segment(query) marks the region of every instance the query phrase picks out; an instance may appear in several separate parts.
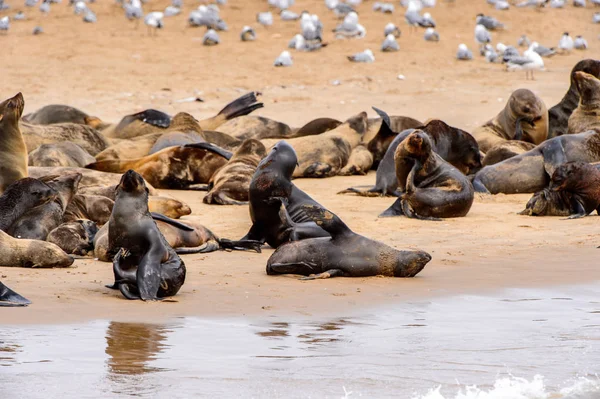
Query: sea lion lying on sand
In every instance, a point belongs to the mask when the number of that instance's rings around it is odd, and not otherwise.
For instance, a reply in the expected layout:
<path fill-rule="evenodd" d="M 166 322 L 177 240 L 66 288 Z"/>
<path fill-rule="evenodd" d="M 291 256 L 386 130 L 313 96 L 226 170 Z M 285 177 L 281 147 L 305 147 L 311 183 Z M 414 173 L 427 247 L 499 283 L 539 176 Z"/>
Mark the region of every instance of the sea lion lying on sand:
<path fill-rule="evenodd" d="M 273 138 L 289 138 L 292 134 L 292 129 L 286 124 L 265 117 L 257 116 L 243 116 L 231 120 L 218 127 L 220 132 L 227 134 L 240 140 L 253 139 L 259 140 Z"/>
<path fill-rule="evenodd" d="M 28 166 L 53 167 L 84 167 L 88 164 L 95 162 L 96 159 L 76 144 L 69 142 L 62 142 L 54 144 L 44 144 L 28 154 Z"/>
<path fill-rule="evenodd" d="M 579 104 L 570 116 L 568 122 L 568 134 L 578 133 L 594 129 L 600 130 L 600 80 L 593 76 L 584 72 L 579 71 L 575 73 L 574 79 L 580 96 Z"/>
<path fill-rule="evenodd" d="M 81 219 L 87 219 L 101 226 L 108 222 L 114 205 L 114 201 L 104 196 L 92 195 L 85 195 L 77 194 L 71 200 L 66 209 L 62 218 L 63 222 L 74 222 Z"/>
<path fill-rule="evenodd" d="M 27 306 L 32 303 L 30 301 L 9 288 L 0 281 L 0 307 L 8 307 Z"/>
<path fill-rule="evenodd" d="M 56 245 L 44 241 L 14 238 L 3 231 L 0 231 L 0 266 L 15 267 L 47 268 L 66 267 L 72 265 L 74 259 L 68 255 Z"/>
<path fill-rule="evenodd" d="M 1 142 L 0 149 L 0 194 L 11 184 L 28 176 L 27 148 L 25 144 L 23 136 L 19 126 L 19 120 L 22 114 L 24 106 L 24 100 L 22 94 L 18 94 L 0 103 L 0 138 Z"/>
<path fill-rule="evenodd" d="M 526 152 L 535 148 L 534 144 L 523 141 L 515 140 L 509 140 L 495 145 L 486 153 L 482 161 L 482 166 L 492 165 L 498 163 L 515 156 Z"/>
<path fill-rule="evenodd" d="M 36 111 L 23 116 L 23 121 L 33 124 L 44 125 L 64 123 L 86 124 L 91 126 L 96 129 L 101 128 L 103 124 L 101 120 L 96 117 L 91 116 L 84 112 L 76 108 L 67 105 L 57 104 L 52 104 L 42 107 Z"/>
<path fill-rule="evenodd" d="M 83 219 L 79 219 L 68 223 L 64 223 L 57 227 L 48 234 L 46 241 L 55 244 L 68 254 L 72 254 L 80 256 L 93 256 L 93 244 L 95 236 L 98 231 L 98 227 L 96 223 L 90 220 Z"/>
<path fill-rule="evenodd" d="M 373 157 L 372 153 L 368 150 L 366 146 L 362 144 L 360 144 L 354 148 L 351 153 L 347 163 L 340 171 L 338 175 L 342 176 L 357 175 L 363 175 L 367 174 L 371 167 L 373 163 Z"/>
<path fill-rule="evenodd" d="M 105 149 L 110 145 L 109 141 L 105 138 L 95 129 L 87 125 L 70 123 L 66 123 L 47 125 L 36 125 L 23 122 L 19 123 L 28 152 L 33 151 L 44 144 L 54 144 L 67 141 L 76 144 L 93 156 L 99 153 Z"/>

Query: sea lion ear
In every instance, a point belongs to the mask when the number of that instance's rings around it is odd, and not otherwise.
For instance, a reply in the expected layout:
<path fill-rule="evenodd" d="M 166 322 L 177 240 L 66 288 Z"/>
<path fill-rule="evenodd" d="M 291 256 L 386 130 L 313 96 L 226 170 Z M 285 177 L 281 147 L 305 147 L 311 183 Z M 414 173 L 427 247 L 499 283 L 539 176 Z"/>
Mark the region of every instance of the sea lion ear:
<path fill-rule="evenodd" d="M 331 235 L 334 239 L 339 236 L 346 236 L 354 233 L 350 229 L 339 217 L 328 210 L 316 205 L 303 205 L 302 209 L 306 215 L 316 223 L 320 227 Z"/>

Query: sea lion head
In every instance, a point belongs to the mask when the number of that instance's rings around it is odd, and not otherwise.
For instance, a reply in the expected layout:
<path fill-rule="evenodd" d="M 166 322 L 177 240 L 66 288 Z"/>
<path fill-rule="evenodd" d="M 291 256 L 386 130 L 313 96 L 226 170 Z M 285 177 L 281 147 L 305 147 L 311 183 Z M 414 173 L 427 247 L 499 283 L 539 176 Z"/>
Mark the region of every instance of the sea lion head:
<path fill-rule="evenodd" d="M 19 93 L 13 97 L 6 100 L 0 104 L 0 127 L 7 126 L 11 126 L 18 121 L 21 117 L 23 112 L 24 106 L 24 99 L 22 93 Z"/>
<path fill-rule="evenodd" d="M 195 117 L 188 113 L 184 112 L 179 112 L 171 119 L 171 123 L 170 127 L 173 129 L 176 129 L 186 133 L 189 131 L 196 132 L 202 132 L 202 129 L 198 121 Z"/>
<path fill-rule="evenodd" d="M 419 159 L 427 157 L 431 153 L 432 149 L 432 145 L 431 140 L 427 134 L 421 130 L 417 129 L 409 135 L 405 140 L 405 147 L 408 152 L 415 158 Z"/>
<path fill-rule="evenodd" d="M 431 255 L 423 251 L 397 251 L 397 258 L 394 270 L 394 277 L 413 277 L 421 271 L 432 258 Z"/>
<path fill-rule="evenodd" d="M 143 195 L 148 198 L 149 191 L 145 184 L 144 180 L 141 175 L 131 169 L 124 173 L 119 183 L 116 188 L 117 197 L 124 193 L 130 194 L 135 196 L 139 195 Z"/>
<path fill-rule="evenodd" d="M 600 78 L 600 61 L 592 59 L 586 59 L 578 62 L 573 68 L 571 72 L 571 86 L 576 86 L 575 78 L 576 72 L 581 71 L 587 73 L 596 77 Z"/>
<path fill-rule="evenodd" d="M 550 190 L 555 191 L 568 191 L 575 190 L 582 186 L 585 186 L 589 180 L 588 176 L 596 170 L 593 166 L 583 162 L 577 161 L 573 162 L 570 162 L 560 165 L 553 173 L 550 184 Z"/>
<path fill-rule="evenodd" d="M 544 117 L 544 113 L 546 109 L 542 101 L 534 93 L 527 89 L 518 89 L 513 92 L 509 100 L 508 105 L 512 114 L 516 119 L 520 118 L 527 121 L 533 125 Z"/>
<path fill-rule="evenodd" d="M 600 80 L 594 76 L 585 72 L 581 71 L 577 71 L 574 75 L 575 83 L 580 96 L 580 102 L 588 104 L 595 104 L 600 105 Z"/>
<path fill-rule="evenodd" d="M 277 143 L 271 150 L 267 156 L 259 163 L 257 170 L 263 170 L 272 167 L 274 167 L 281 171 L 283 175 L 290 179 L 297 165 L 298 161 L 296 153 L 292 146 L 284 140 Z"/>

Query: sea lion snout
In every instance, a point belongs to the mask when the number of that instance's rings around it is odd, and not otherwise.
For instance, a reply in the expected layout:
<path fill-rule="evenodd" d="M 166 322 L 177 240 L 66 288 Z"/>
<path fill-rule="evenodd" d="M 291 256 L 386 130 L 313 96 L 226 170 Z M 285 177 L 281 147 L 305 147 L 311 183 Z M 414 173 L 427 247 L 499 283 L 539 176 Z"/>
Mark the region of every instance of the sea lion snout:
<path fill-rule="evenodd" d="M 24 99 L 23 95 L 19 91 L 19 93 L 0 104 L 0 121 L 8 116 L 12 116 L 11 120 L 21 118 L 24 107 Z"/>
<path fill-rule="evenodd" d="M 124 173 L 118 186 L 117 187 L 117 192 L 119 189 L 125 192 L 134 192 L 143 190 L 147 190 L 143 179 L 140 174 L 131 169 Z"/>
<path fill-rule="evenodd" d="M 398 256 L 397 264 L 394 271 L 394 276 L 399 277 L 413 277 L 421 271 L 432 258 L 430 254 L 424 251 L 401 251 Z"/>

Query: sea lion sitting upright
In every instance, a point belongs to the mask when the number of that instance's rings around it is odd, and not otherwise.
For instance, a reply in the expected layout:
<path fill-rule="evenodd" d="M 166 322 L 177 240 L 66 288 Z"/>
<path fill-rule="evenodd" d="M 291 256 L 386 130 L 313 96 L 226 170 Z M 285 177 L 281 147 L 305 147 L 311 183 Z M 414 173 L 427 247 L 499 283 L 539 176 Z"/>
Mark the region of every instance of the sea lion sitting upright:
<path fill-rule="evenodd" d="M 9 186 L 0 197 L 0 230 L 5 231 L 17 220 L 24 214 L 33 208 L 53 200 L 57 197 L 57 192 L 52 188 L 40 180 L 32 178 L 25 178 L 15 182 Z"/>
<path fill-rule="evenodd" d="M 600 130 L 600 79 L 581 71 L 575 73 L 574 79 L 580 96 L 579 104 L 570 116 L 568 122 L 568 134 L 579 133 L 593 129 Z"/>
<path fill-rule="evenodd" d="M 43 144 L 33 151 L 29 153 L 28 160 L 29 166 L 50 167 L 84 167 L 88 164 L 95 162 L 96 159 L 76 144 L 69 142 L 61 142 L 54 144 Z"/>
<path fill-rule="evenodd" d="M 0 281 L 0 307 L 7 307 L 26 306 L 32 303 L 30 301 L 12 290 L 5 285 Z"/>
<path fill-rule="evenodd" d="M 462 217 L 468 214 L 474 199 L 474 190 L 468 178 L 433 151 L 431 141 L 428 135 L 420 130 L 415 130 L 397 147 L 395 156 L 396 172 L 400 189 L 403 193 L 389 209 L 380 216 L 395 216 L 403 214 L 408 217 L 420 219 L 438 220 L 442 218 Z"/>
<path fill-rule="evenodd" d="M 264 146 L 259 140 L 249 139 L 244 141 L 236 151 L 228 162 L 212 176 L 209 184 L 210 190 L 203 199 L 204 203 L 209 204 L 232 205 L 242 205 L 247 203 L 250 183 L 258 165 L 262 158 L 266 157 L 266 150 Z"/>
<path fill-rule="evenodd" d="M 74 261 L 73 257 L 68 256 L 64 251 L 54 244 L 45 241 L 24 239 L 19 239 L 12 237 L 3 231 L 0 231 L 0 266 L 14 267 L 39 268 L 51 268 L 68 267 L 72 265 Z"/>
<path fill-rule="evenodd" d="M 329 233 L 332 237 L 320 238 L 313 238 L 287 243 L 278 247 L 268 260 L 266 270 L 268 275 L 285 274 L 295 274 L 309 276 L 303 279 L 315 279 L 339 276 L 354 277 L 360 277 L 381 275 L 392 277 L 413 277 L 420 272 L 431 259 L 430 255 L 423 251 L 399 251 L 381 242 L 375 241 L 355 233 L 334 214 L 320 207 L 312 205 L 305 205 L 305 212 L 320 226 Z"/>
<path fill-rule="evenodd" d="M 148 209 L 148 190 L 145 185 L 143 178 L 133 170 L 129 170 L 122 177 L 117 189 L 116 200 L 109 223 L 109 253 L 114 254 L 113 267 L 116 282 L 110 288 L 119 289 L 124 296 L 129 299 L 155 300 L 175 295 L 184 283 L 186 274 L 185 264 L 169 245 L 159 230 Z"/>
<path fill-rule="evenodd" d="M 570 74 L 570 87 L 559 103 L 554 106 L 548 111 L 549 115 L 549 128 L 548 139 L 556 137 L 567 133 L 568 127 L 568 120 L 573 111 L 577 107 L 580 98 L 575 81 L 575 73 L 579 70 L 600 78 L 600 60 L 586 59 L 577 63 L 573 68 Z"/>
<path fill-rule="evenodd" d="M 472 134 L 478 143 L 481 151 L 485 153 L 496 145 L 508 140 L 520 140 L 532 143 L 538 145 L 547 139 L 548 131 L 548 113 L 545 104 L 541 99 L 528 89 L 518 89 L 512 93 L 505 107 L 496 117 L 480 127 L 475 129 Z M 519 137 L 517 131 L 521 132 Z"/>
<path fill-rule="evenodd" d="M 27 159 L 27 148 L 19 126 L 19 120 L 22 114 L 24 106 L 23 94 L 19 93 L 13 97 L 6 100 L 0 104 L 0 194 L 12 183 L 28 176 Z"/>

